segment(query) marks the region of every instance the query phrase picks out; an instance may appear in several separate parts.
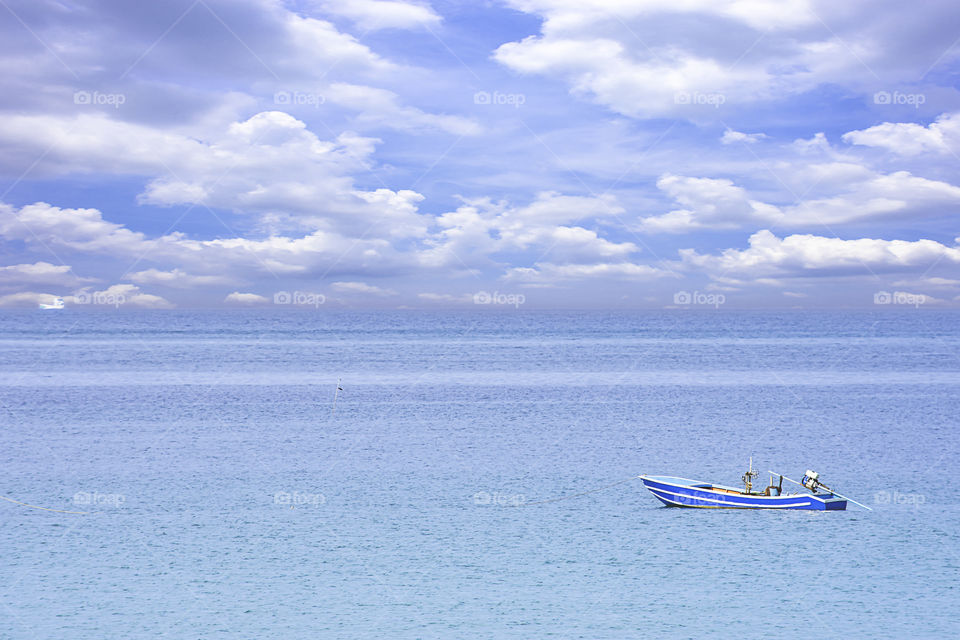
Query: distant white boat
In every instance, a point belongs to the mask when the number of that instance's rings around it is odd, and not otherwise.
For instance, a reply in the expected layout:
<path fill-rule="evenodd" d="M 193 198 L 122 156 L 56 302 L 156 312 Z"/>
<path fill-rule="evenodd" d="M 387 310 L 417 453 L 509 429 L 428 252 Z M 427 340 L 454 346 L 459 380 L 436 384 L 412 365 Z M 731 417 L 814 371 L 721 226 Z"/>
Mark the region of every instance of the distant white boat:
<path fill-rule="evenodd" d="M 38 303 L 39 309 L 49 310 L 56 309 L 65 309 L 65 304 L 63 298 L 57 297 L 53 304 Z"/>

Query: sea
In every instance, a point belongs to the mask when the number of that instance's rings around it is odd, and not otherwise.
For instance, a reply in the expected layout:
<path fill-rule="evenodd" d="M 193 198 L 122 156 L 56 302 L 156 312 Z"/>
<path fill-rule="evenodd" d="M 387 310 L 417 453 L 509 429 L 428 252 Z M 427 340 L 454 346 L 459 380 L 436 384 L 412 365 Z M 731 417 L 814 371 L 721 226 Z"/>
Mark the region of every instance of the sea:
<path fill-rule="evenodd" d="M 960 494 L 956 486 L 960 445 L 960 312 L 886 307 L 873 311 L 774 311 L 694 310 L 571 312 L 481 308 L 475 312 L 341 311 L 310 307 L 261 310 L 5 310 L 0 318 L 0 638 L 87 639 L 138 638 L 870 638 L 951 638 L 960 636 Z M 769 483 L 768 469 L 798 480 L 811 468 L 827 485 L 860 503 L 842 512 L 675 509 L 661 506 L 635 476 L 672 475 L 736 486 L 752 461 L 760 488 Z"/>

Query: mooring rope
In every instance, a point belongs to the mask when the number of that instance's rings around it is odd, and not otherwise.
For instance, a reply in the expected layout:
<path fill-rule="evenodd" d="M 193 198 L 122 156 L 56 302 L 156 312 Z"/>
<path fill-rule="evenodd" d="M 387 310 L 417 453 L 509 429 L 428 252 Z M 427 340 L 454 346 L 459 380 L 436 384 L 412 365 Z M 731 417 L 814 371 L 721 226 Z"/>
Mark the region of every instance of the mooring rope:
<path fill-rule="evenodd" d="M 84 512 L 64 510 L 60 510 L 43 507 L 29 504 L 12 499 L 4 496 L 0 496 L 0 498 L 9 502 L 30 508 L 42 510 L 59 513 L 76 514 L 89 514 L 89 512 Z"/>
<path fill-rule="evenodd" d="M 519 507 L 550 503 L 576 498 L 585 495 L 605 490 L 631 481 L 639 478 L 642 476 L 639 475 L 633 476 L 608 485 L 571 495 L 544 500 L 526 503 L 514 505 Z"/>

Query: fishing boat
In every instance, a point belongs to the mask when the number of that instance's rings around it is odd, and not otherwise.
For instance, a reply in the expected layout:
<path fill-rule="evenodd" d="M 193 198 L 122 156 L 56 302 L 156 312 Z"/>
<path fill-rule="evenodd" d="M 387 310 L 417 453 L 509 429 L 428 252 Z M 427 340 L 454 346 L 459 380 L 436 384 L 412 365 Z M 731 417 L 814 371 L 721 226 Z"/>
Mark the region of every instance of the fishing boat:
<path fill-rule="evenodd" d="M 808 469 L 800 483 L 770 470 L 770 482 L 763 491 L 753 491 L 753 480 L 760 472 L 752 470 L 752 458 L 749 469 L 742 477 L 745 486 L 743 490 L 727 486 L 672 476 L 655 476 L 641 475 L 640 479 L 651 493 L 668 507 L 711 508 L 835 510 L 845 510 L 848 501 L 870 510 L 870 508 L 839 494 L 820 482 L 818 473 Z M 808 490 L 805 492 L 783 493 L 784 479 Z M 779 477 L 779 482 L 774 484 L 774 477 Z"/>

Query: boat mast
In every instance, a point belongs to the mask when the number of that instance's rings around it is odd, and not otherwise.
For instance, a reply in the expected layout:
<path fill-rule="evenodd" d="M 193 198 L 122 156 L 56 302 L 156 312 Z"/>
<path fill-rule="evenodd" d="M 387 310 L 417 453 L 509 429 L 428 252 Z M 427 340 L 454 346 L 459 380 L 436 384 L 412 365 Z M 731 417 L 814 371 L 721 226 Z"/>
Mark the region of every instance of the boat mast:
<path fill-rule="evenodd" d="M 752 457 L 751 455 L 749 465 L 749 470 L 742 476 L 742 480 L 745 485 L 745 493 L 749 495 L 752 491 L 753 478 L 757 476 L 759 472 L 752 470 Z"/>

